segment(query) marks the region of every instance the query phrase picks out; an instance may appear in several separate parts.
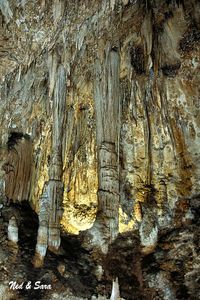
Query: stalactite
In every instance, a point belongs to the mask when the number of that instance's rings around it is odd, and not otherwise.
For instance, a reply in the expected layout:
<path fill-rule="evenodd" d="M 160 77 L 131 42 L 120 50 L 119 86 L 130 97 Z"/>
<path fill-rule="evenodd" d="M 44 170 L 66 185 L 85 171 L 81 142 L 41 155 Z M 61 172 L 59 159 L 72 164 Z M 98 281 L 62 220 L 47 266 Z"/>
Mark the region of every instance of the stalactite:
<path fill-rule="evenodd" d="M 0 9 L 5 18 L 6 22 L 7 24 L 13 16 L 13 13 L 10 7 L 9 1 L 7 0 L 0 0 Z"/>
<path fill-rule="evenodd" d="M 149 73 L 149 77 L 145 91 L 145 93 L 143 101 L 145 117 L 145 131 L 146 139 L 145 137 L 146 145 L 146 150 L 147 164 L 147 168 L 146 183 L 149 187 L 151 185 L 152 173 L 152 155 L 151 151 L 152 151 L 151 131 L 151 126 L 149 108 L 150 105 L 148 104 L 150 103 L 152 87 L 154 75 L 153 73 L 153 69 L 150 69 Z"/>
<path fill-rule="evenodd" d="M 49 78 L 49 96 L 50 100 L 53 94 L 54 89 L 56 80 L 56 74 L 58 61 L 57 61 L 58 59 L 55 51 L 54 51 L 50 53 L 48 57 L 48 62 Z"/>
<path fill-rule="evenodd" d="M 61 0 L 54 0 L 53 3 L 53 17 L 55 25 L 56 25 L 56 24 L 60 19 L 62 17 L 63 9 L 63 1 Z"/>
<path fill-rule="evenodd" d="M 136 201 L 135 205 L 134 206 L 134 215 L 137 221 L 140 222 L 142 221 L 142 214 L 140 202 Z"/>

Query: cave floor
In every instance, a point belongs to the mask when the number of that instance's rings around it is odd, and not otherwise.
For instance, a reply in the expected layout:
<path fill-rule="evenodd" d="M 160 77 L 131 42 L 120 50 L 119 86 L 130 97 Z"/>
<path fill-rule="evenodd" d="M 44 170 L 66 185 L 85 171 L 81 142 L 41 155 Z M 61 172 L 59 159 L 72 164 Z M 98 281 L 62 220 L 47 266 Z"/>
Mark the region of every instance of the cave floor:
<path fill-rule="evenodd" d="M 99 280 L 97 274 L 98 264 L 93 253 L 83 248 L 80 236 L 67 235 L 63 232 L 61 238 L 61 246 L 58 253 L 47 252 L 42 268 L 34 268 L 32 263 L 36 244 L 38 225 L 38 215 L 26 204 L 21 206 L 17 205 L 9 205 L 2 210 L 0 218 L 0 290 L 5 289 L 5 300 L 40 300 L 53 299 L 84 300 L 108 299 L 111 292 L 111 277 L 119 277 L 121 297 L 127 300 L 152 300 L 160 300 L 164 299 L 175 300 L 195 300 L 199 299 L 200 253 L 199 204 L 194 212 L 196 218 L 190 223 L 177 225 L 177 227 L 161 233 L 156 248 L 150 253 L 142 254 L 138 237 L 136 232 L 130 232 L 119 235 L 104 259 L 105 274 Z M 17 246 L 7 240 L 7 231 L 8 219 L 11 212 L 20 220 L 19 231 L 19 241 Z M 23 288 L 19 289 L 6 291 L 11 281 L 23 284 Z M 34 289 L 35 282 L 41 282 L 37 284 L 42 288 Z M 31 282 L 31 288 L 27 290 L 26 285 Z M 51 285 L 51 289 L 46 288 Z"/>

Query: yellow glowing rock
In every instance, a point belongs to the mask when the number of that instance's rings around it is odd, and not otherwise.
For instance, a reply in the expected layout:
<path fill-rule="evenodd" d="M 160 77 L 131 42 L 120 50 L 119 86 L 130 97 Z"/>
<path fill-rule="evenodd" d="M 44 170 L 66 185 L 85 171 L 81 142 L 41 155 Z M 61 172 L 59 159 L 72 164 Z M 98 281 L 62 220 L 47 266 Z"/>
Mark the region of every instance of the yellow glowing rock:
<path fill-rule="evenodd" d="M 126 213 L 123 212 L 121 208 L 119 208 L 119 233 L 121 233 L 133 230 L 135 224 L 133 220 L 132 220 L 128 222 L 125 221 L 128 219 L 128 215 L 127 217 Z"/>
<path fill-rule="evenodd" d="M 136 202 L 134 206 L 134 214 L 137 221 L 140 222 L 142 221 L 142 216 L 141 207 L 139 202 Z"/>

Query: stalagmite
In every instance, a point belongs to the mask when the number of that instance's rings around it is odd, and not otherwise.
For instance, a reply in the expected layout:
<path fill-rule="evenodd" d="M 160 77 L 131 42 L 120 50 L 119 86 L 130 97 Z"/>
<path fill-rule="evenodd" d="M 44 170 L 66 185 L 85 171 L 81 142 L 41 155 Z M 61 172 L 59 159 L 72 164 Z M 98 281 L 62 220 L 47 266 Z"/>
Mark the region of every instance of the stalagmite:
<path fill-rule="evenodd" d="M 8 230 L 8 239 L 13 242 L 16 243 L 18 242 L 18 228 L 16 220 L 14 216 L 12 216 L 9 221 Z"/>
<path fill-rule="evenodd" d="M 62 215 L 63 209 L 62 209 L 63 189 L 63 184 L 61 181 L 57 180 L 51 180 L 50 179 L 48 189 L 49 187 L 49 196 L 51 200 L 50 210 L 49 229 L 48 241 L 48 245 L 51 249 L 52 250 L 58 250 L 61 241 L 60 238 L 60 222 Z"/>
<path fill-rule="evenodd" d="M 120 295 L 119 286 L 118 279 L 117 277 L 114 281 L 113 279 L 112 286 L 112 293 L 110 299 L 111 300 L 120 300 Z"/>
<path fill-rule="evenodd" d="M 36 252 L 35 256 L 34 261 L 35 266 L 39 267 L 43 262 L 43 260 L 46 254 L 48 242 L 48 222 L 50 209 L 49 208 L 49 199 L 47 191 L 47 187 L 45 183 L 43 190 L 43 193 L 40 199 L 39 206 L 39 225 L 37 237 Z"/>
<path fill-rule="evenodd" d="M 48 241 L 48 230 L 47 223 L 45 222 L 41 222 L 38 231 L 37 239 L 36 252 L 37 252 L 39 256 L 41 261 L 42 261 L 46 254 Z"/>
<path fill-rule="evenodd" d="M 158 238 L 158 225 L 156 221 L 156 212 L 153 208 L 151 212 L 150 211 L 149 213 L 150 209 L 148 209 L 148 215 L 147 212 L 144 216 L 139 229 L 139 232 L 141 244 L 144 248 L 143 249 L 143 253 L 147 253 L 152 252 L 155 248 L 157 244 Z"/>

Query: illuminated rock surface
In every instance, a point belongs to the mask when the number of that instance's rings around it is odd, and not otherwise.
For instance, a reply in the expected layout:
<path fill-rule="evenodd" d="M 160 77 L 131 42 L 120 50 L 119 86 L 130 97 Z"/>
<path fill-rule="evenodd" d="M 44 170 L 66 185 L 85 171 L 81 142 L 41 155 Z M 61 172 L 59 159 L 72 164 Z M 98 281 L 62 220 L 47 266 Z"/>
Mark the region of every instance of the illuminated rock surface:
<path fill-rule="evenodd" d="M 200 244 L 199 216 L 200 212 L 200 104 L 199 100 L 200 90 L 200 2 L 195 0 L 100 0 L 78 0 L 74 1 L 54 0 L 0 0 L 0 123 L 0 299 L 99 299 L 109 299 L 112 291 L 112 282 L 118 277 L 120 296 L 124 299 L 200 299 Z M 11 290 L 8 285 L 10 280 L 19 282 L 36 281 L 52 285 L 52 290 Z"/>

